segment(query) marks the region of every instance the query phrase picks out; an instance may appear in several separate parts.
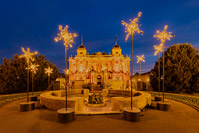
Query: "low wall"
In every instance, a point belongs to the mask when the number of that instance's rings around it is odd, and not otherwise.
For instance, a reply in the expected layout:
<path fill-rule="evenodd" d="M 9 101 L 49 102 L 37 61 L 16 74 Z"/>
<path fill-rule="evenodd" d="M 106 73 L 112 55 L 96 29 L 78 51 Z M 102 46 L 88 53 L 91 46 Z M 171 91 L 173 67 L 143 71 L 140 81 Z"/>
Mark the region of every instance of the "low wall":
<path fill-rule="evenodd" d="M 164 96 L 166 99 L 177 100 L 175 101 L 181 102 L 190 106 L 194 108 L 199 111 L 199 96 L 190 95 L 186 94 L 182 94 L 170 93 L 164 93 Z M 153 96 L 159 96 L 159 92 L 154 92 L 150 91 L 147 93 L 149 93 Z M 160 94 L 161 97 L 163 95 L 162 91 Z"/>
<path fill-rule="evenodd" d="M 121 97 L 112 97 L 111 99 L 112 103 L 111 107 L 113 112 L 114 111 L 122 111 L 124 107 L 130 107 L 131 105 L 131 97 L 122 97 L 122 95 L 127 94 L 125 95 L 129 95 L 130 93 L 130 91 L 126 92 L 128 91 L 118 91 L 117 94 L 120 95 L 121 95 Z M 140 92 L 136 91 L 135 91 L 134 95 L 136 93 L 140 93 L 140 95 L 138 96 L 133 97 L 133 107 L 137 107 L 137 108 L 141 109 L 151 104 L 151 94 L 144 92 L 138 91 Z M 114 92 L 116 93 L 115 90 Z M 123 92 L 124 94 L 122 94 Z"/>
<path fill-rule="evenodd" d="M 58 110 L 62 108 L 65 108 L 66 98 L 64 97 L 65 95 L 65 91 L 61 90 L 63 91 L 51 91 L 40 94 L 40 104 L 45 106 L 47 108 L 51 110 Z M 68 90 L 67 92 L 68 96 L 67 101 L 67 107 L 70 108 L 74 108 L 75 110 L 75 112 L 80 111 L 84 110 L 83 109 L 84 92 L 86 92 L 80 89 L 78 90 Z M 78 97 L 78 95 L 81 95 L 81 97 Z M 85 96 L 87 95 L 86 93 Z"/>
<path fill-rule="evenodd" d="M 118 97 L 123 96 L 130 97 L 131 95 L 130 91 L 131 92 L 130 90 L 114 90 L 110 89 L 112 90 L 108 90 L 108 96 L 120 96 Z M 138 92 L 140 91 L 137 91 L 133 90 L 133 92 L 135 95 L 140 93 Z"/>

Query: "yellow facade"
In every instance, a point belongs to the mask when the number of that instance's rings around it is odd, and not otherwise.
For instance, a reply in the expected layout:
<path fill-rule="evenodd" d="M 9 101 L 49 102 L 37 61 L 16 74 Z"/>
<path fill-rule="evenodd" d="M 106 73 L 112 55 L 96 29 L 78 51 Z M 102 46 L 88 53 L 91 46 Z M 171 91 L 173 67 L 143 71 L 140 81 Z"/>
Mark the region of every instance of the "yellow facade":
<path fill-rule="evenodd" d="M 112 49 L 111 54 L 101 53 L 103 52 L 97 52 L 90 55 L 87 52 L 86 48 L 83 44 L 83 43 L 78 47 L 77 51 L 77 55 L 74 57 L 69 57 L 69 80 L 72 85 L 77 89 L 75 84 L 79 83 L 78 84 L 78 87 L 80 87 L 80 84 L 86 84 L 90 83 L 96 85 L 106 85 L 108 84 L 112 86 L 111 88 L 116 89 L 126 88 L 128 86 L 130 78 L 130 57 L 124 57 L 122 54 L 120 46 L 116 42 Z"/>
<path fill-rule="evenodd" d="M 149 91 L 153 89 L 152 88 L 150 82 L 150 72 L 146 72 L 148 73 L 144 73 L 140 75 L 141 74 L 136 73 L 132 78 L 133 84 L 135 89 L 138 90 L 145 90 Z"/>

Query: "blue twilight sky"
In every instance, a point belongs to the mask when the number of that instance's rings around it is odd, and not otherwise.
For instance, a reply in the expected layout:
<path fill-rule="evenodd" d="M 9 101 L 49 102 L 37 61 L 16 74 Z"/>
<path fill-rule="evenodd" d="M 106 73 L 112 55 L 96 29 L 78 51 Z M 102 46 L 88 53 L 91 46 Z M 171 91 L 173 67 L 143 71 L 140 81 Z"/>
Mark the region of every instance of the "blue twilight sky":
<path fill-rule="evenodd" d="M 156 30 L 163 30 L 164 25 L 168 25 L 168 31 L 172 31 L 176 37 L 166 42 L 166 46 L 169 46 L 175 43 L 183 43 L 187 42 L 192 43 L 195 47 L 199 48 L 199 0 L 120 0 L 122 1 L 114 0 L 65 0 L 6 0 L 0 2 L 0 64 L 3 64 L 3 57 L 10 58 L 16 53 L 21 54 L 21 46 L 26 47 L 24 48 L 30 47 L 31 51 L 37 50 L 41 54 L 46 56 L 47 60 L 55 63 L 58 67 L 61 73 L 64 68 L 64 47 L 62 42 L 56 43 L 53 40 L 58 31 L 58 25 L 69 25 L 69 31 L 78 33 L 79 37 L 75 39 L 75 43 L 73 47 L 68 50 L 68 55 L 75 55 L 77 48 L 80 44 L 82 34 L 84 37 L 84 44 L 86 47 L 89 54 L 99 51 L 109 53 L 114 45 L 114 38 L 117 33 L 118 43 L 122 49 L 123 55 L 130 54 L 131 50 L 131 38 L 126 42 L 124 41 L 125 37 L 124 28 L 121 24 L 122 20 L 129 22 L 129 19 L 136 17 L 139 11 L 143 12 L 142 16 L 139 23 L 143 25 L 139 28 L 144 31 L 143 35 L 136 34 L 134 37 L 134 72 L 139 72 L 139 64 L 136 63 L 136 55 L 145 54 L 146 59 L 146 63 L 142 63 L 142 72 L 146 72 L 153 68 L 155 61 L 157 61 L 157 57 L 152 56 L 154 52 L 153 45 L 160 43 L 153 36 L 156 32 Z"/>

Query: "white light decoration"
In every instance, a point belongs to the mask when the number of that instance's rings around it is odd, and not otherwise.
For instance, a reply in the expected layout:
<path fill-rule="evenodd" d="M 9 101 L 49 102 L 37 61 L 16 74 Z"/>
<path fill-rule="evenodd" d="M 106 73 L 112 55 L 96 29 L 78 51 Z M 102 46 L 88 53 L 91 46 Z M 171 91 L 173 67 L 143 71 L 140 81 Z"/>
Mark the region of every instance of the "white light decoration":
<path fill-rule="evenodd" d="M 145 62 L 144 57 L 145 59 L 144 55 L 139 55 L 141 56 L 137 56 L 137 63 L 140 63 L 140 74 L 141 76 L 141 62 Z M 140 78 L 141 78 L 142 77 L 140 77 Z"/>
<path fill-rule="evenodd" d="M 158 38 L 156 39 L 161 41 L 161 44 L 165 45 L 164 44 L 166 40 L 169 40 L 175 36 L 170 34 L 172 34 L 172 32 L 167 32 L 168 25 L 165 25 L 164 29 L 161 33 L 158 29 L 156 32 L 157 34 L 153 36 L 156 38 Z M 163 47 L 163 49 L 164 49 L 164 48 Z"/>
<path fill-rule="evenodd" d="M 142 26 L 138 24 L 138 21 L 142 14 L 142 12 L 139 12 L 137 17 L 132 20 L 130 18 L 130 23 L 125 23 L 127 22 L 122 21 L 122 25 L 126 26 L 125 27 L 125 31 L 127 34 L 125 40 L 126 42 L 131 34 L 132 35 L 132 39 L 131 52 L 131 79 L 133 75 L 133 36 L 136 32 L 139 33 L 143 34 L 143 30 L 142 32 L 139 28 L 139 26 Z M 130 80 L 131 82 L 131 111 L 133 107 L 133 96 L 132 98 L 133 90 L 133 84 L 132 80 Z"/>
<path fill-rule="evenodd" d="M 67 71 L 63 70 L 65 74 L 65 75 L 69 75 L 69 69 L 65 70 Z"/>
<path fill-rule="evenodd" d="M 163 52 L 163 45 L 161 42 L 160 45 L 154 45 L 155 52 L 154 55 L 156 56 L 158 53 L 158 83 L 159 93 L 159 97 L 160 95 L 160 52 Z"/>
<path fill-rule="evenodd" d="M 68 26 L 67 24 L 63 30 L 63 28 L 60 24 L 59 26 L 59 31 L 61 31 L 57 34 L 58 36 L 59 37 L 55 37 L 54 40 L 56 42 L 63 40 L 64 41 L 65 49 L 65 70 L 67 70 L 67 53 L 68 47 L 72 47 L 72 43 L 74 43 L 74 38 L 78 36 L 78 34 L 76 33 L 69 33 L 68 30 Z M 66 84 L 65 82 L 66 97 L 66 111 L 67 109 L 67 83 Z M 66 75 L 65 78 L 66 83 L 67 81 L 67 77 Z"/>
<path fill-rule="evenodd" d="M 60 24 L 59 27 L 60 33 L 56 34 L 59 36 L 53 39 L 55 40 L 53 41 L 57 42 L 61 40 L 65 41 L 64 42 L 65 47 L 68 47 L 66 48 L 71 47 L 72 47 L 72 43 L 74 43 L 74 38 L 78 36 L 77 33 L 69 33 L 68 31 L 68 27 L 70 26 L 66 25 L 64 29 L 63 28 Z"/>
<path fill-rule="evenodd" d="M 21 58 L 25 58 L 27 63 L 28 63 L 29 66 L 29 62 L 30 60 L 33 61 L 34 60 L 33 56 L 38 54 L 38 52 L 36 51 L 31 53 L 30 50 L 30 48 L 27 48 L 27 52 L 22 46 L 21 49 L 24 54 L 19 56 Z"/>
<path fill-rule="evenodd" d="M 138 25 L 138 21 L 142 14 L 142 12 L 139 12 L 137 17 L 132 20 L 133 19 L 130 19 L 130 23 L 125 23 L 127 22 L 122 21 L 122 25 L 126 26 L 125 27 L 125 31 L 127 34 L 125 40 L 127 41 L 130 35 L 134 35 L 136 32 L 139 33 L 143 34 L 143 31 L 140 30 L 139 27 L 140 26 L 142 25 Z"/>
<path fill-rule="evenodd" d="M 143 55 L 139 55 L 141 56 L 137 56 L 137 63 L 141 62 L 145 62 L 144 58 L 146 57 Z"/>
<path fill-rule="evenodd" d="M 26 51 L 22 46 L 21 49 L 24 54 L 19 56 L 19 58 L 25 58 L 26 60 L 27 66 L 26 70 L 27 68 L 27 102 L 29 102 L 29 68 L 30 70 L 29 65 L 30 61 L 33 61 L 34 59 L 33 55 L 34 56 L 39 52 L 36 51 L 31 53 L 30 51 L 30 47 L 29 49 L 28 47 Z"/>
<path fill-rule="evenodd" d="M 53 74 L 53 69 L 49 67 L 47 68 L 45 68 L 45 75 L 46 73 L 49 77 L 51 74 L 52 72 Z"/>
<path fill-rule="evenodd" d="M 35 64 L 31 64 L 30 67 L 31 72 L 35 74 L 36 74 L 36 72 L 38 69 L 39 65 Z"/>
<path fill-rule="evenodd" d="M 161 45 L 155 45 L 153 46 L 155 50 L 154 56 L 156 56 L 158 53 L 163 52 L 163 44 L 159 44 Z"/>
<path fill-rule="evenodd" d="M 53 69 L 48 66 L 48 68 L 43 69 L 45 70 L 45 74 L 49 75 L 48 76 L 48 87 L 50 84 L 50 76 L 52 72 L 53 74 Z"/>
<path fill-rule="evenodd" d="M 32 95 L 33 97 L 34 87 L 34 75 L 35 75 L 37 70 L 38 70 L 39 65 L 35 64 L 31 64 L 30 67 L 30 69 L 32 73 Z"/>
<path fill-rule="evenodd" d="M 159 30 L 157 30 L 155 35 L 153 36 L 156 38 L 158 39 L 156 40 L 160 40 L 160 42 L 163 47 L 162 50 L 163 48 L 163 89 L 162 87 L 163 93 L 163 103 L 164 101 L 164 55 L 165 41 L 168 40 L 169 40 L 175 36 L 170 34 L 172 34 L 172 32 L 167 32 L 168 25 L 166 25 L 165 24 L 164 29 L 161 33 Z"/>

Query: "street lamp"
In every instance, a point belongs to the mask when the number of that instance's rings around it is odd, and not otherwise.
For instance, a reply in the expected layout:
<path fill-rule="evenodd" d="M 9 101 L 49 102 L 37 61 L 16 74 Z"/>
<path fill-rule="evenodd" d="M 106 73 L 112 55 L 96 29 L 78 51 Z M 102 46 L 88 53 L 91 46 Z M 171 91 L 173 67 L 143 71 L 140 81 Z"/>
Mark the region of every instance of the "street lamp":
<path fill-rule="evenodd" d="M 160 52 L 163 52 L 163 44 L 162 43 L 159 45 L 154 45 L 155 52 L 154 55 L 155 57 L 158 53 L 158 80 L 159 82 L 158 81 L 159 94 L 160 97 Z"/>
<path fill-rule="evenodd" d="M 55 40 L 53 41 L 57 42 L 62 40 L 63 42 L 64 40 L 65 50 L 65 70 L 67 70 L 67 53 L 68 47 L 72 47 L 72 43 L 74 43 L 74 38 L 78 36 L 78 34 L 76 33 L 69 33 L 68 30 L 68 26 L 67 24 L 63 30 L 63 28 L 60 24 L 59 27 L 59 31 L 60 31 L 57 35 L 59 36 L 53 39 Z M 69 109 L 71 110 L 67 111 L 67 83 L 65 84 L 66 96 L 66 106 L 65 111 L 64 113 L 63 109 L 58 110 L 58 121 L 61 122 L 66 122 L 73 121 L 74 113 L 73 109 Z M 66 120 L 66 116 L 70 116 L 71 118 L 72 119 L 67 118 Z M 67 74 L 65 77 L 65 81 L 67 81 Z"/>
<path fill-rule="evenodd" d="M 141 62 L 145 62 L 144 57 L 145 59 L 144 55 L 139 55 L 141 56 L 137 56 L 137 63 L 140 63 L 140 75 L 139 76 L 141 80 Z M 142 90 L 142 82 L 140 82 L 140 88 L 138 89 Z"/>
<path fill-rule="evenodd" d="M 141 74 L 141 62 L 145 62 L 144 57 L 145 59 L 144 55 L 139 55 L 141 56 L 137 56 L 137 63 L 140 63 L 140 76 Z"/>
<path fill-rule="evenodd" d="M 127 34 L 125 40 L 126 42 L 131 34 L 132 35 L 132 39 L 131 52 L 131 79 L 133 75 L 133 36 L 136 32 L 139 33 L 143 34 L 143 31 L 140 30 L 139 27 L 140 26 L 142 25 L 138 25 L 138 21 L 141 16 L 142 12 L 139 12 L 137 17 L 132 20 L 133 19 L 130 19 L 130 23 L 125 23 L 127 22 L 122 21 L 122 25 L 126 26 L 125 27 L 125 31 Z M 130 80 L 131 82 L 131 111 L 133 106 L 132 97 L 133 93 L 132 91 L 133 89 L 132 80 Z"/>
<path fill-rule="evenodd" d="M 22 48 L 22 52 L 25 54 L 18 56 L 21 58 L 25 58 L 26 59 L 27 67 L 27 102 L 29 102 L 29 68 L 30 70 L 29 65 L 30 61 L 34 60 L 33 57 L 35 55 L 39 52 L 36 51 L 31 53 L 30 50 L 30 48 L 27 48 L 27 52 L 22 46 L 21 50 Z"/>
<path fill-rule="evenodd" d="M 164 56 L 165 52 L 164 54 L 165 42 L 167 40 L 169 40 L 175 36 L 170 34 L 172 34 L 172 32 L 167 32 L 168 25 L 165 25 L 164 29 L 161 33 L 158 29 L 156 32 L 156 35 L 153 36 L 156 38 L 158 39 L 156 40 L 160 40 L 162 45 L 163 45 L 163 104 L 164 102 L 164 78 L 165 80 L 164 75 Z"/>
<path fill-rule="evenodd" d="M 45 74 L 49 75 L 48 76 L 48 88 L 50 84 L 50 76 L 52 72 L 53 74 L 53 69 L 48 66 L 48 68 L 45 68 Z"/>
<path fill-rule="evenodd" d="M 68 30 L 68 26 L 67 24 L 63 30 L 63 28 L 60 24 L 59 26 L 59 30 L 61 31 L 57 34 L 59 36 L 53 39 L 55 40 L 53 41 L 57 42 L 62 40 L 63 42 L 64 40 L 65 50 L 65 70 L 67 70 L 67 53 L 68 47 L 72 47 L 72 43 L 74 43 L 74 38 L 78 36 L 77 33 L 69 33 Z M 65 84 L 66 96 L 66 111 L 67 109 L 67 83 Z M 67 78 L 65 75 L 65 79 L 67 82 Z"/>
<path fill-rule="evenodd" d="M 66 90 L 67 88 L 68 90 L 68 84 L 66 79 L 68 78 L 69 79 L 69 69 L 65 70 L 63 70 L 65 74 L 65 75 L 67 78 L 65 78 L 65 83 L 67 86 Z"/>
<path fill-rule="evenodd" d="M 29 69 L 30 71 L 29 65 L 30 61 L 33 61 L 34 60 L 33 56 L 35 56 L 38 52 L 36 51 L 32 53 L 30 52 L 30 48 L 26 48 L 28 49 L 26 50 L 22 47 L 21 46 L 22 51 L 24 54 L 19 56 L 19 58 L 25 58 L 27 65 L 27 69 L 26 67 L 27 73 L 27 102 L 20 103 L 20 111 L 29 111 L 34 109 L 35 107 L 35 103 L 33 102 L 29 102 Z"/>
<path fill-rule="evenodd" d="M 37 70 L 38 70 L 39 65 L 35 64 L 31 64 L 30 69 L 32 73 L 32 95 L 33 97 L 34 87 L 34 75 L 35 75 Z"/>

